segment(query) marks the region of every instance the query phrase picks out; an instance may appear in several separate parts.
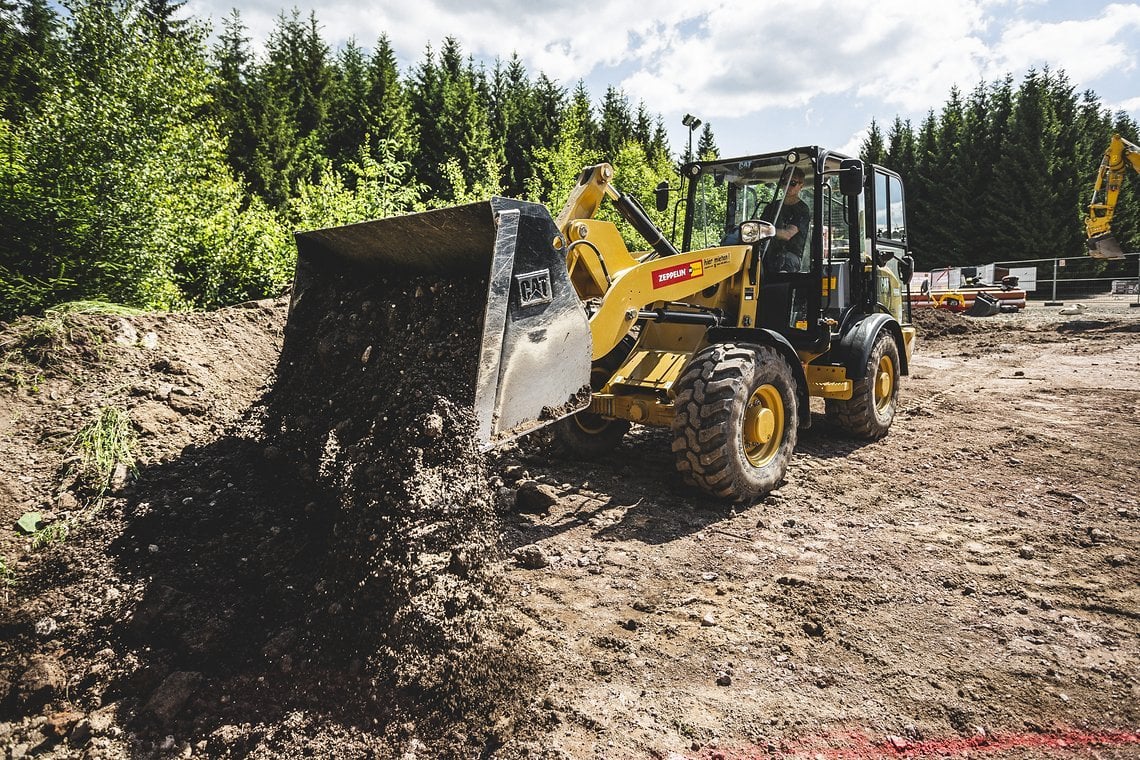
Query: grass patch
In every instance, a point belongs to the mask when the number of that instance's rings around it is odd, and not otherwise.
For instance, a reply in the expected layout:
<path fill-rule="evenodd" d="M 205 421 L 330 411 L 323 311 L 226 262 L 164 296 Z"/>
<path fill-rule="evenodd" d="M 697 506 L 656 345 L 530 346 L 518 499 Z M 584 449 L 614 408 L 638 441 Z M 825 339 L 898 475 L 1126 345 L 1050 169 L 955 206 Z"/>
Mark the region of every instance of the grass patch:
<path fill-rule="evenodd" d="M 116 468 L 122 464 L 132 472 L 137 472 L 135 457 L 137 438 L 128 414 L 117 407 L 108 406 L 100 409 L 96 417 L 77 432 L 69 451 L 79 457 L 75 473 L 82 487 L 98 496 L 102 496 L 110 487 Z"/>
<path fill-rule="evenodd" d="M 29 371 L 26 365 L 13 361 L 6 355 L 0 353 L 0 381 L 12 386 L 20 391 L 34 394 L 38 393 L 45 377 L 41 371 Z"/>
<path fill-rule="evenodd" d="M 144 310 L 120 304 L 93 300 L 67 302 L 51 307 L 45 311 L 45 317 L 56 316 L 64 316 L 73 314 L 119 316 L 127 317 L 140 315 L 148 313 Z"/>
<path fill-rule="evenodd" d="M 65 541 L 70 533 L 70 527 L 67 521 L 59 521 L 45 527 L 35 532 L 31 539 L 31 549 L 35 551 L 53 543 L 61 543 Z"/>
<path fill-rule="evenodd" d="M 146 313 L 132 307 L 100 301 L 73 301 L 48 308 L 41 317 L 21 316 L 0 334 L 0 379 L 22 388 L 37 390 L 43 379 L 43 372 L 101 360 L 103 348 L 113 337 L 113 327 L 97 320 L 83 320 L 87 316 L 130 317 Z"/>

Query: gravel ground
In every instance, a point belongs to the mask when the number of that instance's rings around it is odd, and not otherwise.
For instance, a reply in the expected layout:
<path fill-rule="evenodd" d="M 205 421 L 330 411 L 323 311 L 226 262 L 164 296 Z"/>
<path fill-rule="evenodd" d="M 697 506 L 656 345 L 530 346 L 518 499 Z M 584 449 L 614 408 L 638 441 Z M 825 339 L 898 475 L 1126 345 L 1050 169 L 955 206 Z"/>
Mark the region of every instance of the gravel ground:
<path fill-rule="evenodd" d="M 402 757 L 591 758 L 1140 757 L 1140 464 L 1140 309 L 1106 296 L 1074 316 L 1034 304 L 1020 314 L 980 319 L 933 313 L 915 315 L 922 333 L 892 434 L 870 445 L 841 438 L 819 415 L 801 438 L 785 483 L 761 503 L 731 510 L 684 486 L 672 468 L 667 432 L 637 427 L 605 462 L 568 461 L 535 435 L 484 460 L 469 448 L 465 416 L 421 347 L 360 361 L 370 341 L 344 338 L 306 358 L 344 368 L 340 350 L 364 368 L 354 377 L 276 373 L 282 350 L 285 302 L 271 300 L 206 314 L 70 318 L 60 327 L 25 321 L 0 329 L 0 506 L 7 527 L 32 510 L 66 531 L 36 540 L 10 527 L 0 532 L 5 587 L 0 619 L 0 751 L 11 757 Z M 137 439 L 137 472 L 122 471 L 102 496 L 76 475 L 74 434 L 106 406 L 127 412 Z M 399 369 L 411 371 L 422 394 L 365 393 Z M 413 290 L 385 296 L 430 320 L 437 311 Z M 401 415 L 401 425 L 361 432 L 386 411 Z"/>

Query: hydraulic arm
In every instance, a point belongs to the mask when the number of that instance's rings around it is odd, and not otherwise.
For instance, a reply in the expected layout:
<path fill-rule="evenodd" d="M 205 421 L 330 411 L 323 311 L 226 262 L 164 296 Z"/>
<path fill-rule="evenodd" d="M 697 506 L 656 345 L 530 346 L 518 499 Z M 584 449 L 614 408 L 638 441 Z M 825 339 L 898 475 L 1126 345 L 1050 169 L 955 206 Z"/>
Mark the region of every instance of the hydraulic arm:
<path fill-rule="evenodd" d="M 1093 197 L 1086 220 L 1087 244 L 1092 258 L 1109 259 L 1123 259 L 1123 251 L 1111 231 L 1111 223 L 1118 199 L 1126 168 L 1130 167 L 1140 175 L 1140 147 L 1124 139 L 1118 134 L 1114 134 L 1101 162 L 1094 185 Z"/>

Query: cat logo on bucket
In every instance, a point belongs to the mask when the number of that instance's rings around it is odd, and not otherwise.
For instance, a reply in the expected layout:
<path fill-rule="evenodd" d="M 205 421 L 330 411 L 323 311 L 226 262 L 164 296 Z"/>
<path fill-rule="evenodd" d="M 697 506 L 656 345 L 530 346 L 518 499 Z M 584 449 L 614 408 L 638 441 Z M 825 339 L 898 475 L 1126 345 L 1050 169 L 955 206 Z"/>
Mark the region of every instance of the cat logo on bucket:
<path fill-rule="evenodd" d="M 519 307 L 525 307 L 552 302 L 552 298 L 550 271 L 547 269 L 528 273 L 516 274 L 515 278 L 518 288 Z"/>
<path fill-rule="evenodd" d="M 651 272 L 652 281 L 654 289 L 700 277 L 703 273 L 703 265 L 701 261 L 695 261 L 690 263 L 682 264 Z"/>

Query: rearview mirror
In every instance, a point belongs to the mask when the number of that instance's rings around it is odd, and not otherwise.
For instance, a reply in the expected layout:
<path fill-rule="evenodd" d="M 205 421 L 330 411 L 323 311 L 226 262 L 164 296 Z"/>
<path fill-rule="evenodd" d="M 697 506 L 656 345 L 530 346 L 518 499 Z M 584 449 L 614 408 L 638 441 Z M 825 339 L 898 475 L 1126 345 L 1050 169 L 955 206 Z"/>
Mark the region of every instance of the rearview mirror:
<path fill-rule="evenodd" d="M 899 266 L 900 280 L 904 283 L 909 283 L 914 273 L 915 266 L 914 259 L 908 255 L 900 258 Z"/>
<path fill-rule="evenodd" d="M 660 212 L 666 211 L 668 207 L 669 185 L 667 181 L 662 181 L 655 187 L 655 201 L 656 209 Z"/>
<path fill-rule="evenodd" d="M 863 161 L 856 159 L 846 159 L 841 162 L 839 175 L 840 181 L 840 192 L 846 196 L 857 196 L 862 192 L 865 180 L 865 171 Z"/>

